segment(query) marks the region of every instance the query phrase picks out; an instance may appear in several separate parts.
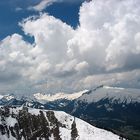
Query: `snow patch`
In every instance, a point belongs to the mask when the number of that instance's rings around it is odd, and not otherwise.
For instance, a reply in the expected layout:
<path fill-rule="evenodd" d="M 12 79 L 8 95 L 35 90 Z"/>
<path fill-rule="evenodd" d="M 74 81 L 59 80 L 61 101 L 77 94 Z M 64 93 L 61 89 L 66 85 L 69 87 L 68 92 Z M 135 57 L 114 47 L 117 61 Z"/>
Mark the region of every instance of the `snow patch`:
<path fill-rule="evenodd" d="M 96 88 L 96 90 L 90 90 L 92 91 L 88 94 L 84 94 L 80 97 L 76 100 L 78 100 L 89 103 L 96 102 L 101 101 L 99 100 L 107 99 L 111 101 L 112 102 L 117 101 L 119 103 L 125 103 L 129 104 L 130 103 L 134 103 L 136 102 L 140 103 L 140 89 L 131 89 L 127 88 L 129 89 L 114 87 L 103 86 L 99 88 Z"/>
<path fill-rule="evenodd" d="M 78 98 L 82 96 L 84 93 L 88 91 L 89 90 L 83 90 L 85 91 L 81 91 L 76 93 L 69 94 L 63 93 L 57 93 L 53 95 L 48 94 L 47 96 L 47 94 L 43 94 L 39 93 L 34 94 L 35 99 L 40 100 L 53 101 L 61 99 L 73 100 Z"/>

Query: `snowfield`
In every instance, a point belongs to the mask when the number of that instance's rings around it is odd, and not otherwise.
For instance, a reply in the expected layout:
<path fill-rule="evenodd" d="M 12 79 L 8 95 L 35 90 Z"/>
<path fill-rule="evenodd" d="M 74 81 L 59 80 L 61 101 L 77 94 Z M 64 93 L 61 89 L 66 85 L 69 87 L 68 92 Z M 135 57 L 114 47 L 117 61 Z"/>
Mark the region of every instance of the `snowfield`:
<path fill-rule="evenodd" d="M 74 140 L 119 140 L 119 136 L 114 134 L 111 132 L 101 129 L 95 127 L 87 123 L 80 119 L 74 117 L 64 112 L 60 111 L 52 111 L 60 124 L 61 124 L 66 127 L 59 126 L 59 134 L 61 139 L 64 140 L 71 140 L 71 134 L 72 130 L 71 127 L 73 122 L 77 123 L 76 124 L 76 127 L 78 134 L 77 138 Z M 6 128 L 14 127 L 17 122 L 18 124 L 18 120 L 17 119 L 12 117 L 11 113 L 13 113 L 16 115 L 18 115 L 20 110 L 22 110 L 22 107 L 18 108 L 10 108 L 9 115 L 9 116 L 4 118 L 4 121 L 1 114 L 0 119 L 0 126 L 5 125 L 8 127 Z M 42 111 L 46 119 L 49 123 L 50 130 L 52 126 L 51 126 L 47 115 L 45 115 L 48 111 L 46 110 L 42 110 L 38 109 L 28 108 L 28 113 L 31 113 L 29 114 L 37 116 L 41 113 L 39 112 Z M 17 140 L 14 136 L 13 138 L 11 131 L 8 132 L 10 132 L 9 136 L 6 134 L 2 134 L 2 129 L 0 129 L 0 140 Z M 53 134 L 52 133 L 48 140 L 55 140 Z M 1 111 L 4 110 L 2 106 L 1 108 Z M 23 138 L 22 136 L 22 140 L 25 140 L 24 136 Z M 20 132 L 23 130 L 19 130 Z M 44 139 L 43 137 L 42 140 Z M 34 133 L 33 131 L 32 133 Z"/>
<path fill-rule="evenodd" d="M 76 118 L 75 117 L 76 125 L 78 132 L 79 136 L 78 136 L 77 140 L 119 140 L 119 136 L 116 135 L 111 132 L 101 129 L 95 127 L 80 119 Z M 62 135 L 62 140 L 70 140 L 71 138 L 70 136 L 71 130 L 70 130 L 72 122 L 73 122 L 74 118 L 74 117 L 64 112 L 59 111 L 55 111 L 55 114 L 60 122 L 62 122 L 62 123 L 67 125 L 67 129 L 62 129 L 60 130 Z"/>
<path fill-rule="evenodd" d="M 121 88 L 113 87 L 105 86 L 101 86 L 93 90 L 89 91 L 89 94 L 84 94 L 80 97 L 77 100 L 89 103 L 97 102 L 101 100 L 106 99 L 110 100 L 112 102 L 118 101 L 116 102 L 121 103 L 128 103 L 126 104 L 133 103 L 140 103 L 140 90 L 138 89 Z"/>
<path fill-rule="evenodd" d="M 86 90 L 82 91 L 70 94 L 62 93 L 57 93 L 53 95 L 47 94 L 38 93 L 34 94 L 34 98 L 38 100 L 54 101 L 57 100 L 62 99 L 73 100 L 78 98 L 84 94 L 84 93 L 88 91 L 89 90 Z"/>
<path fill-rule="evenodd" d="M 124 88 L 114 87 L 104 86 L 100 86 L 92 90 L 85 90 L 75 93 L 70 94 L 64 93 L 57 93 L 53 95 L 47 94 L 38 93 L 34 94 L 34 98 L 38 100 L 41 103 L 45 103 L 50 101 L 52 102 L 57 100 L 66 99 L 72 101 L 72 100 L 76 100 L 83 101 L 88 103 L 97 102 L 103 99 L 108 99 L 113 102 L 117 100 L 118 103 L 128 103 L 126 104 L 132 103 L 136 103 L 134 102 L 140 103 L 140 89 L 134 89 Z"/>

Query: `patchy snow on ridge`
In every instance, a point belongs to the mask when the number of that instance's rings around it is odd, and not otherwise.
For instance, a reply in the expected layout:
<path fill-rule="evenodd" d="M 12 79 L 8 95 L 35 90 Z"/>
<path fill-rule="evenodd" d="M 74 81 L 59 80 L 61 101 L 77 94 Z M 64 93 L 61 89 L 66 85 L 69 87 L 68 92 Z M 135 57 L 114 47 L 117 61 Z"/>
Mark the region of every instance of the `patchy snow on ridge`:
<path fill-rule="evenodd" d="M 78 98 L 78 100 L 90 103 L 95 102 L 97 102 L 104 99 L 107 99 L 113 102 L 116 101 L 119 103 L 133 103 L 137 102 L 140 103 L 140 89 L 136 89 L 122 88 L 115 87 L 103 86 L 99 86 L 101 87 L 94 89 L 96 90 L 91 90 L 91 92 L 87 94 L 86 93 L 82 95 L 82 96 Z"/>
<path fill-rule="evenodd" d="M 8 96 L 4 96 L 5 99 L 9 101 L 10 100 L 14 98 L 14 96 L 10 95 L 6 95 Z"/>
<path fill-rule="evenodd" d="M 69 94 L 61 93 L 57 93 L 53 95 L 47 94 L 49 95 L 45 94 L 38 93 L 34 94 L 34 98 L 38 100 L 39 101 L 54 101 L 62 99 L 72 100 L 76 99 L 82 101 L 90 103 L 95 102 L 97 102 L 103 99 L 107 99 L 113 102 L 116 101 L 119 103 L 133 103 L 137 102 L 140 103 L 140 89 L 134 89 L 126 88 L 116 87 L 104 86 L 100 86 L 92 90 L 86 90 L 75 93 Z"/>
<path fill-rule="evenodd" d="M 84 94 L 84 93 L 88 91 L 89 90 L 83 90 L 85 91 L 81 91 L 76 93 L 69 94 L 63 93 L 57 93 L 53 95 L 48 94 L 47 96 L 47 94 L 43 94 L 39 93 L 34 94 L 35 99 L 40 100 L 53 101 L 61 99 L 73 100 L 78 98 Z"/>
<path fill-rule="evenodd" d="M 3 117 L 3 121 L 0 121 L 0 122 L 0 124 L 4 129 L 5 125 L 9 131 L 9 137 L 6 132 L 2 134 L 2 132 L 0 129 L 0 140 L 17 140 L 16 135 L 13 136 L 11 129 L 8 128 L 12 127 L 13 128 L 13 132 L 16 134 L 17 131 L 14 130 L 15 126 L 15 124 L 17 124 L 19 123 L 17 119 L 10 114 L 14 114 L 15 117 L 17 115 L 18 116 L 20 111 L 24 111 L 21 113 L 26 113 L 18 117 L 22 117 L 24 118 L 20 119 L 21 121 L 26 119 L 27 112 L 31 114 L 30 117 L 35 116 L 39 116 L 41 110 L 44 115 L 44 116 L 48 122 L 48 126 L 50 129 L 51 130 L 54 126 L 55 125 L 59 127 L 59 134 L 62 140 L 70 140 L 72 139 L 72 135 L 71 135 L 73 128 L 72 130 L 72 125 L 75 121 L 75 127 L 77 130 L 78 135 L 76 136 L 76 140 L 119 140 L 119 136 L 108 131 L 101 129 L 95 127 L 87 123 L 80 119 L 74 117 L 64 112 L 60 111 L 52 111 L 42 110 L 38 109 L 28 108 L 28 112 L 25 108 L 21 107 L 16 107 L 18 108 L 9 108 L 9 115 L 7 111 L 7 113 L 5 116 L 1 114 L 0 116 L 0 120 L 1 120 L 1 117 Z M 52 119 L 51 121 L 48 117 L 47 113 L 49 113 L 53 115 L 54 112 L 54 116 L 52 116 Z M 54 140 L 54 132 L 49 138 L 49 140 Z M 31 131 L 33 135 L 36 131 L 40 132 L 40 131 L 32 129 Z M 25 128 L 23 127 L 21 131 L 18 127 L 18 131 L 20 132 Z M 0 109 L 4 111 L 6 111 L 5 110 L 2 106 Z M 33 121 L 31 118 L 31 123 L 33 128 Z M 45 137 L 41 137 L 42 140 L 46 138 Z M 57 121 L 54 121 L 53 120 L 55 120 L 56 117 Z M 24 137 L 22 136 L 23 137 L 22 140 L 24 140 Z M 52 122 L 55 123 L 52 125 Z M 54 124 L 56 123 L 54 122 L 58 123 L 59 124 Z M 41 127 L 42 126 L 38 127 L 40 129 Z M 39 136 L 38 134 L 37 138 L 38 140 L 38 136 Z M 50 115 L 49 115 L 50 118 L 51 116 Z M 62 125 L 57 125 L 60 124 Z M 50 132 L 52 131 L 47 131 Z M 40 136 L 42 133 L 41 131 L 41 133 Z"/>
<path fill-rule="evenodd" d="M 1 99 L 5 96 L 2 95 L 0 95 L 0 99 Z"/>
<path fill-rule="evenodd" d="M 9 101 L 14 98 L 16 98 L 12 95 L 8 95 L 10 94 L 6 95 L 0 95 L 0 100 L 3 99 L 7 100 L 8 101 Z"/>
<path fill-rule="evenodd" d="M 57 118 L 61 123 L 66 124 L 67 128 L 66 130 L 62 129 L 60 130 L 62 134 L 62 140 L 69 140 L 71 139 L 70 135 L 71 131 L 70 130 L 72 123 L 74 120 L 75 119 L 76 125 L 78 132 L 79 136 L 77 140 L 119 140 L 119 136 L 116 135 L 111 132 L 101 129 L 98 128 L 93 126 L 82 120 L 77 118 L 74 118 L 74 117 L 64 112 L 60 111 L 55 111 L 55 116 L 56 114 Z M 67 134 L 66 136 L 64 135 Z"/>

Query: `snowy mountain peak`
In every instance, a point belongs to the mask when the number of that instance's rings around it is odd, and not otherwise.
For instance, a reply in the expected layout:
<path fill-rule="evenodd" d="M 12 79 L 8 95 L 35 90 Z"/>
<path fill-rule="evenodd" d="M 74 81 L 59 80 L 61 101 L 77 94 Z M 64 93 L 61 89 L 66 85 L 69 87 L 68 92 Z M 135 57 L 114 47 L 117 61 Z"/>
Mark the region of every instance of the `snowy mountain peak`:
<path fill-rule="evenodd" d="M 9 101 L 10 100 L 14 98 L 16 98 L 11 94 L 7 94 L 9 95 L 0 95 L 0 101 L 1 99 Z"/>
<path fill-rule="evenodd" d="M 5 140 L 20 140 L 18 139 L 27 140 L 32 140 L 36 139 L 45 140 L 43 139 L 52 140 L 119 140 L 120 138 L 119 136 L 105 130 L 97 128 L 79 119 L 60 111 L 51 111 L 28 108 L 23 107 L 15 108 L 1 107 L 0 110 L 0 119 L 1 117 L 0 126 L 0 139 Z"/>
<path fill-rule="evenodd" d="M 112 102 L 117 101 L 119 103 L 132 103 L 139 102 L 140 104 L 140 89 L 133 89 L 125 88 L 115 87 L 103 86 L 104 85 L 100 86 L 94 89 L 89 91 L 90 92 L 83 94 L 80 98 L 79 96 L 78 100 L 90 103 L 95 102 L 97 102 L 101 100 L 107 99 L 111 101 Z"/>
<path fill-rule="evenodd" d="M 61 99 L 73 100 L 78 98 L 82 96 L 84 93 L 88 91 L 89 90 L 85 90 L 83 91 L 82 91 L 70 94 L 62 93 L 57 93 L 53 95 L 48 94 L 44 94 L 38 93 L 34 94 L 35 99 L 39 100 L 52 101 L 58 100 Z"/>

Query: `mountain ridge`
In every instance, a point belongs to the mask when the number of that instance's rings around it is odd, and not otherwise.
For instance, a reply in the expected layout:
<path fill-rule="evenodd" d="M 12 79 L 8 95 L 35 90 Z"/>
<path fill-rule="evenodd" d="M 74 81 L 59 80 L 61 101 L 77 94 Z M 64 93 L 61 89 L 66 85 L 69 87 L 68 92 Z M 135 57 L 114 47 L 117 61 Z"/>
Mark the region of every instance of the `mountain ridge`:
<path fill-rule="evenodd" d="M 30 108 L 22 107 L 14 108 L 4 107 L 0 107 L 0 138 L 3 140 L 20 140 L 18 139 L 27 140 L 38 140 L 36 139 L 42 140 L 46 139 L 47 140 L 92 140 L 90 139 L 99 140 L 119 140 L 121 137 L 110 132 L 102 129 L 97 128 L 79 119 L 67 114 L 67 113 L 61 111 L 43 110 Z"/>
<path fill-rule="evenodd" d="M 131 140 L 139 140 L 140 138 L 140 89 L 129 89 L 114 87 L 110 87 L 101 85 L 91 90 L 86 91 L 79 94 L 74 98 L 69 100 L 65 98 L 54 98 L 53 94 L 53 101 L 41 100 L 35 99 L 34 97 L 30 98 L 21 97 L 23 98 L 16 98 L 16 97 L 10 100 L 9 100 L 3 102 L 0 98 L 0 105 L 8 106 L 14 106 L 14 107 L 23 105 L 29 107 L 35 108 L 52 110 L 63 111 L 76 117 L 80 118 L 85 121 L 91 124 L 100 128 L 104 128 L 124 137 L 128 138 Z M 61 94 L 65 97 L 64 94 Z"/>

